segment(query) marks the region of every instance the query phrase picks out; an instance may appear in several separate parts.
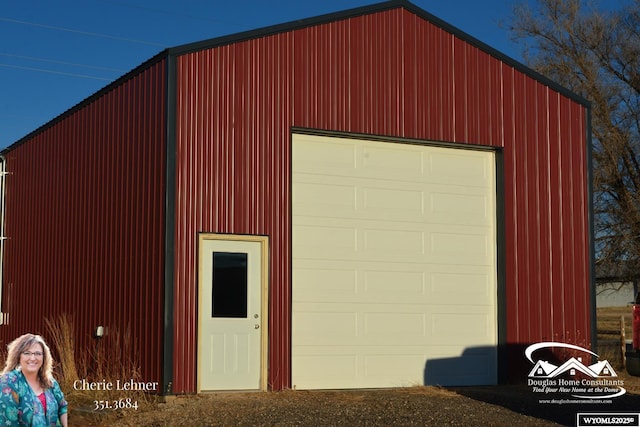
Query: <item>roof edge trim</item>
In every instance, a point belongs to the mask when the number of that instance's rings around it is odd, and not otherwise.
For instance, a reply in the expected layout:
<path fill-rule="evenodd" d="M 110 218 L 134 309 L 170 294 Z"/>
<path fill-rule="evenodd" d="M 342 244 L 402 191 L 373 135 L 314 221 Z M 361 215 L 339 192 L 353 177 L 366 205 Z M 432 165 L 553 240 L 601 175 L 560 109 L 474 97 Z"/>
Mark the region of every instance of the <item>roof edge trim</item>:
<path fill-rule="evenodd" d="M 15 142 L 0 150 L 0 155 L 4 154 L 51 127 L 110 91 L 149 68 L 168 57 L 168 49 L 165 49 L 154 56 L 146 60 L 142 63 L 97 91 L 40 126 L 19 139 Z"/>
<path fill-rule="evenodd" d="M 268 26 L 231 34 L 182 45 L 170 48 L 170 53 L 178 56 L 206 49 L 218 47 L 231 44 L 269 36 L 301 29 L 313 26 L 380 12 L 402 7 L 407 8 L 414 6 L 406 0 L 391 0 L 373 4 L 325 14 Z"/>
<path fill-rule="evenodd" d="M 496 49 L 454 26 L 424 10 L 407 1 L 401 1 L 406 9 L 470 44 L 476 47 L 535 80 L 582 105 L 587 108 L 591 108 L 591 102 L 582 96 L 563 86 L 521 62 Z"/>

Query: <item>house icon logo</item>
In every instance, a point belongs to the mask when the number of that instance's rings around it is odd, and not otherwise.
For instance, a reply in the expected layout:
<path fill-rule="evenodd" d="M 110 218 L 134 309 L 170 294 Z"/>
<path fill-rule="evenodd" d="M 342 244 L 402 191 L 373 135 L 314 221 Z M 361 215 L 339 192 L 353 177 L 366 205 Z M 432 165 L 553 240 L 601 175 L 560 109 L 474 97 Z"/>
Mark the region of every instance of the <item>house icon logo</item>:
<path fill-rule="evenodd" d="M 587 366 L 582 363 L 582 358 L 571 357 L 571 358 L 559 366 L 553 364 L 542 360 L 537 361 L 533 368 L 528 375 L 531 378 L 553 378 L 567 373 L 572 376 L 576 376 L 579 372 L 590 377 L 596 378 L 601 377 L 617 377 L 616 372 L 606 360 Z"/>
<path fill-rule="evenodd" d="M 622 387 L 623 383 L 611 365 L 607 360 L 598 360 L 598 355 L 590 350 L 575 345 L 556 342 L 543 342 L 528 346 L 525 351 L 525 356 L 533 365 L 528 375 L 528 385 L 532 386 L 534 392 L 547 394 L 560 393 L 568 393 L 575 397 L 583 399 L 599 399 L 617 397 L 625 394 L 626 390 Z M 550 356 L 554 354 L 554 364 L 540 355 Z M 569 355 L 564 361 L 557 354 Z M 549 349 L 556 349 L 555 353 Z M 556 360 L 560 358 L 561 364 Z"/>

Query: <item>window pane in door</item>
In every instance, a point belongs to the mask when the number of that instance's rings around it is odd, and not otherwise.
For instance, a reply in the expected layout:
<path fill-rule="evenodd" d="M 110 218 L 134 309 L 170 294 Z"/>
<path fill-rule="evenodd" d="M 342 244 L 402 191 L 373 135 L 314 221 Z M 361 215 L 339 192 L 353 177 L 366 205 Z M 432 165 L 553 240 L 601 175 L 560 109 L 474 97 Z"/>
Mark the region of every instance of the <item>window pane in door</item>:
<path fill-rule="evenodd" d="M 212 317 L 247 318 L 247 253 L 213 252 L 213 259 L 212 308 Z"/>

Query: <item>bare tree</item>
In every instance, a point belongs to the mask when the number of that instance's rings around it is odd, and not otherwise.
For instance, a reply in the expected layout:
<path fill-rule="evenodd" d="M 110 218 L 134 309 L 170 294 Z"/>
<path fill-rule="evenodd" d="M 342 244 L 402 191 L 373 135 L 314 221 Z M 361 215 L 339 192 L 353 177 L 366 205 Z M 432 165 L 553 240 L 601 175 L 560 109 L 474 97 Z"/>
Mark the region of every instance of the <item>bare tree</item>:
<path fill-rule="evenodd" d="M 524 4 L 516 6 L 509 29 L 515 40 L 523 43 L 525 60 L 529 66 L 586 98 L 592 103 L 593 172 L 596 251 L 597 262 L 606 271 L 616 270 L 628 278 L 640 276 L 640 0 L 636 0 L 619 10 L 607 12 L 600 11 L 593 5 L 580 0 L 538 0 L 533 8 Z"/>

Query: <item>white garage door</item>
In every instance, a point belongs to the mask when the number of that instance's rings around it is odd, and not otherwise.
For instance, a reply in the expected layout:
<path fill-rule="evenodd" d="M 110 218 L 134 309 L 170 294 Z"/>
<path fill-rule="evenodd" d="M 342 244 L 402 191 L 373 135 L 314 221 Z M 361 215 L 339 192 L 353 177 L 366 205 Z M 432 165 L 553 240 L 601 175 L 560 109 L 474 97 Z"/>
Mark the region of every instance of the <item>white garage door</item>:
<path fill-rule="evenodd" d="M 494 384 L 497 380 L 497 366 L 495 164 L 493 152 L 375 141 L 304 135 L 293 135 L 292 222 L 293 241 L 292 324 L 292 386 L 299 389 L 392 387 L 425 384 L 458 385 Z"/>

